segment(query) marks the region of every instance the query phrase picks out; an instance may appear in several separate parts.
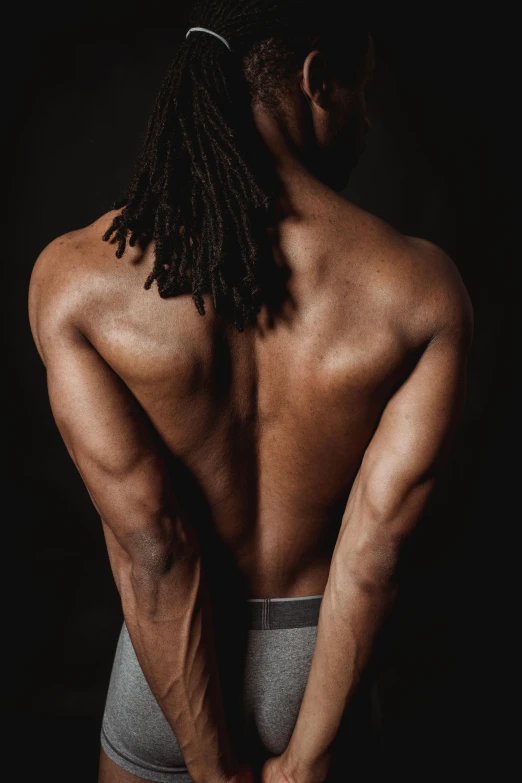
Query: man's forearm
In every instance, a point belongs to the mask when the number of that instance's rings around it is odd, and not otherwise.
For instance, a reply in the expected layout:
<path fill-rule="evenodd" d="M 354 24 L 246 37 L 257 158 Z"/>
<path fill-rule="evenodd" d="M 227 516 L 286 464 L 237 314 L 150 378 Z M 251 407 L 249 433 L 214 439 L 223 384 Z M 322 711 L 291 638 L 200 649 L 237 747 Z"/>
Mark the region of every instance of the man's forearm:
<path fill-rule="evenodd" d="M 368 571 L 365 577 L 351 570 L 341 546 L 334 555 L 321 606 L 315 650 L 307 684 L 294 731 L 284 755 L 284 768 L 295 783 L 321 783 L 326 777 L 330 763 L 331 747 L 338 732 L 344 712 L 360 679 L 361 674 L 370 656 L 376 633 L 386 612 L 393 601 L 394 591 L 389 580 L 383 579 L 380 570 Z"/>
<path fill-rule="evenodd" d="M 197 783 L 217 783 L 230 777 L 234 771 L 226 729 L 213 637 L 211 607 L 203 574 L 198 545 L 178 542 L 170 551 L 159 551 L 159 563 L 150 568 L 155 559 L 146 557 L 142 563 L 137 555 L 118 571 L 117 579 L 126 623 L 136 654 L 149 685 L 175 734 L 191 777 Z"/>

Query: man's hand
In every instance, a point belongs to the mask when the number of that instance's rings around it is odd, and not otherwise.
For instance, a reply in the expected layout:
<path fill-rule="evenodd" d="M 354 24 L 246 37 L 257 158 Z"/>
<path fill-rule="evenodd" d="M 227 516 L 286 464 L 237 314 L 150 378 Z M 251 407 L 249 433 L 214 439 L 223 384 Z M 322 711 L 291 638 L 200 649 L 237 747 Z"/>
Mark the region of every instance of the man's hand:
<path fill-rule="evenodd" d="M 307 769 L 294 763 L 285 752 L 282 755 L 268 759 L 263 766 L 261 773 L 261 783 L 324 783 L 328 770 L 328 759 L 316 769 Z"/>
<path fill-rule="evenodd" d="M 293 783 L 295 782 L 288 778 L 282 768 L 282 756 L 279 756 L 268 759 L 263 766 L 261 774 L 261 783 Z"/>
<path fill-rule="evenodd" d="M 254 783 L 254 779 L 253 772 L 251 767 L 246 765 L 241 765 L 237 773 L 226 781 L 226 783 Z"/>

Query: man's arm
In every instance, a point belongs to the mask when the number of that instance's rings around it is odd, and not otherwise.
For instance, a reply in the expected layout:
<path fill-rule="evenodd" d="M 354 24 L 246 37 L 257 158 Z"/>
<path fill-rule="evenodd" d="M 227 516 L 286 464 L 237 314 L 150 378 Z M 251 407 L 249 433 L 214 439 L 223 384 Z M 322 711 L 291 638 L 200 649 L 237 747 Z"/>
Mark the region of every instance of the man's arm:
<path fill-rule="evenodd" d="M 36 344 L 46 367 L 51 407 L 61 435 L 102 520 L 112 570 L 121 598 L 125 621 L 142 670 L 179 743 L 191 778 L 197 783 L 219 783 L 233 780 L 236 767 L 229 748 L 212 633 L 211 616 L 196 536 L 176 505 L 167 472 L 147 419 L 132 394 L 82 334 L 71 324 L 66 301 L 50 294 L 48 280 L 56 280 L 50 260 L 45 271 L 43 258 L 33 273 L 30 294 L 30 320 Z"/>
<path fill-rule="evenodd" d="M 321 606 L 316 646 L 307 685 L 292 738 L 280 761 L 280 767 L 294 783 L 320 783 L 325 780 L 330 760 L 330 751 L 343 715 L 370 655 L 375 635 L 395 595 L 394 577 L 401 544 L 421 515 L 433 485 L 436 472 L 451 440 L 464 398 L 466 357 L 471 335 L 471 310 L 466 294 L 462 292 L 462 312 L 434 335 L 411 374 L 387 404 L 377 429 L 365 453 L 344 513 Z"/>

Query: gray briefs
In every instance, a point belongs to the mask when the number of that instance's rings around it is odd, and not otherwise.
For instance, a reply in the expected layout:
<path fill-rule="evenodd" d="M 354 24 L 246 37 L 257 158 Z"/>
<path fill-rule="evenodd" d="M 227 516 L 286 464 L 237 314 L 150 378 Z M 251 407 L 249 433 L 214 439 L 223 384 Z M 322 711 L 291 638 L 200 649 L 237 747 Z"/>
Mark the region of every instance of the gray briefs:
<path fill-rule="evenodd" d="M 220 635 L 221 623 L 215 621 L 216 648 L 227 717 L 227 725 L 236 757 L 260 766 L 267 757 L 281 754 L 290 740 L 304 692 L 314 652 L 322 595 L 294 598 L 248 599 L 241 618 L 243 633 L 231 644 L 231 631 L 228 627 Z M 102 724 L 101 745 L 108 757 L 121 768 L 139 777 L 159 783 L 192 783 L 174 734 L 148 686 L 136 657 L 127 629 L 123 624 L 116 651 Z M 353 730 L 348 728 L 349 735 L 359 745 Z M 228 626 L 235 625 L 228 614 Z"/>

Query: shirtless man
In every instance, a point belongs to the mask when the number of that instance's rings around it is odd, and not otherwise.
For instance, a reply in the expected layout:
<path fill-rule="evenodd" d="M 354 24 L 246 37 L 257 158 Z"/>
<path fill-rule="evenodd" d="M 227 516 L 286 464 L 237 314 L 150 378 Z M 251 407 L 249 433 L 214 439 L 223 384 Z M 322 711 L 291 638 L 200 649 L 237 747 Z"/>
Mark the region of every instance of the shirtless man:
<path fill-rule="evenodd" d="M 341 32 L 328 2 L 314 3 L 225 0 L 201 3 L 194 13 L 194 28 L 180 47 L 154 109 L 135 180 L 121 205 L 87 227 L 58 238 L 41 253 L 31 279 L 29 309 L 35 343 L 47 369 L 49 396 L 56 422 L 100 516 L 124 616 L 103 722 L 99 783 L 165 782 L 238 783 L 261 771 L 263 783 L 322 783 L 337 770 L 356 781 L 347 747 L 358 725 L 354 720 L 341 745 L 337 741 L 356 698 L 378 628 L 395 595 L 395 573 L 402 543 L 419 520 L 452 437 L 463 401 L 466 359 L 472 332 L 471 306 L 458 272 L 444 252 L 423 239 L 406 237 L 339 196 L 360 151 L 367 124 L 365 90 L 373 69 L 372 43 L 366 28 L 356 20 Z M 284 295 L 276 303 L 276 283 L 257 300 L 256 286 L 272 262 L 284 285 Z M 280 187 L 273 199 L 263 200 L 263 154 L 267 154 Z M 239 73 L 250 91 L 252 127 L 246 122 Z M 249 209 L 254 202 L 266 215 L 264 235 Z M 270 254 L 255 254 L 268 236 Z"/>

